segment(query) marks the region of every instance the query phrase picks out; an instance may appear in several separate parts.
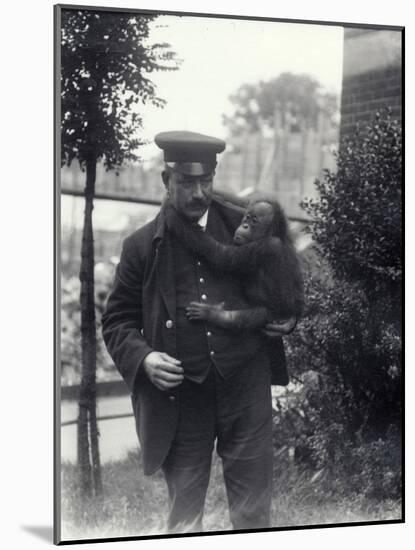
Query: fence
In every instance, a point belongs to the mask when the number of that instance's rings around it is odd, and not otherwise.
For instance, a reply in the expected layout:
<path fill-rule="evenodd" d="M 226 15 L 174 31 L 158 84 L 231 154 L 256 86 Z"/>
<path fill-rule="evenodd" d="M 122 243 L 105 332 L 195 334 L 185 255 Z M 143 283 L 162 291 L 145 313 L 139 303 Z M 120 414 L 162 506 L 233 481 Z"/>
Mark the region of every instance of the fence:
<path fill-rule="evenodd" d="M 120 380 L 121 381 L 113 381 L 101 382 L 96 385 L 97 396 L 98 398 L 113 396 L 126 396 L 129 394 L 128 389 L 124 382 Z M 61 389 L 61 401 L 77 401 L 79 393 L 80 387 L 79 385 L 72 385 L 70 386 L 63 386 Z M 98 421 L 117 419 L 121 418 L 132 417 L 134 413 L 123 413 L 125 414 L 104 415 L 97 418 Z M 78 420 L 76 419 L 61 422 L 61 427 L 77 424 Z"/>

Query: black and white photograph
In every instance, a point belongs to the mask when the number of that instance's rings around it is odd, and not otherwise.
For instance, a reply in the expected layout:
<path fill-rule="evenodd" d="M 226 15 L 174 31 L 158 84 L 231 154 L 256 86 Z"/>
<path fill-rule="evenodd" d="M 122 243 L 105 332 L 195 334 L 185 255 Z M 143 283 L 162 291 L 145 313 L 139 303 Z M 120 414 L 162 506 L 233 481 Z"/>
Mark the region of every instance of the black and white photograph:
<path fill-rule="evenodd" d="M 54 544 L 246 533 L 347 526 L 403 523 L 403 255 L 404 27 L 396 25 L 241 16 L 142 9 L 136 8 L 54 5 L 55 190 Z"/>

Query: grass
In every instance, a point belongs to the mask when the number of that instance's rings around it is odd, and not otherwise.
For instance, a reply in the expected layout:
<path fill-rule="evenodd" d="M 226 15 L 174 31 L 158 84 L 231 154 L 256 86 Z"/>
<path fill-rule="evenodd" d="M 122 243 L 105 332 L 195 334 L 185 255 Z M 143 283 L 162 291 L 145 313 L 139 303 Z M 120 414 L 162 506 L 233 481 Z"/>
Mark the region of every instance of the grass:
<path fill-rule="evenodd" d="M 125 460 L 107 463 L 102 467 L 103 485 L 103 496 L 81 500 L 75 464 L 62 463 L 62 540 L 133 536 L 148 536 L 164 533 L 163 521 L 167 514 L 167 492 L 162 474 L 158 472 L 150 478 L 143 475 L 139 453 L 131 452 Z M 395 499 L 370 499 L 360 494 L 351 494 L 347 490 L 347 480 L 332 480 L 323 472 L 314 472 L 291 465 L 275 471 L 274 493 L 272 508 L 272 527 L 282 527 L 370 521 L 397 520 L 401 519 L 401 502 Z M 205 507 L 204 526 L 205 531 L 223 531 L 232 529 L 229 520 L 220 459 L 214 457 L 210 483 Z"/>

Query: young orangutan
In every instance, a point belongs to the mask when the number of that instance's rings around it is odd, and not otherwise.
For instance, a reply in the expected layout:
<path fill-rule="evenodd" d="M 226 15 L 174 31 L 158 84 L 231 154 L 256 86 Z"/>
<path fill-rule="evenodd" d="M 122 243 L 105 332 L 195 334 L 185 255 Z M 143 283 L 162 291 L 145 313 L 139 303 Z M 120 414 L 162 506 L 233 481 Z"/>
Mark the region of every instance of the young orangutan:
<path fill-rule="evenodd" d="M 223 327 L 237 330 L 263 327 L 268 323 L 277 321 L 283 323 L 290 319 L 296 319 L 289 330 L 294 328 L 303 308 L 303 281 L 299 261 L 289 235 L 287 220 L 282 208 L 276 200 L 262 196 L 256 196 L 248 205 L 240 225 L 235 232 L 232 245 L 220 243 L 198 226 L 190 223 L 180 217 L 173 207 L 168 206 L 166 210 L 166 220 L 168 228 L 190 249 L 200 256 L 214 268 L 222 271 L 234 273 L 244 277 L 247 299 L 254 307 L 241 310 L 225 310 L 225 303 L 211 304 L 191 302 L 186 309 L 188 318 L 192 320 L 204 320 Z"/>

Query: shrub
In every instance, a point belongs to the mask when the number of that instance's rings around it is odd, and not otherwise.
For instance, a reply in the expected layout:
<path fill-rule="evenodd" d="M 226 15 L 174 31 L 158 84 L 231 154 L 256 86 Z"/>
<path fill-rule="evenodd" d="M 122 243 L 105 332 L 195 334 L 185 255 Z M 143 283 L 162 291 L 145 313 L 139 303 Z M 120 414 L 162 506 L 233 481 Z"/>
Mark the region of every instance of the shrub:
<path fill-rule="evenodd" d="M 372 497 L 397 496 L 400 490 L 401 370 L 400 290 L 402 277 L 401 232 L 401 132 L 399 123 L 380 112 L 365 132 L 358 130 L 353 137 L 341 145 L 337 158 L 337 173 L 326 172 L 323 180 L 316 183 L 320 195 L 319 199 L 304 201 L 304 207 L 313 220 L 310 230 L 313 237 L 316 261 L 306 268 L 305 279 L 306 307 L 304 317 L 292 335 L 286 339 L 289 368 L 295 382 L 289 406 L 282 407 L 275 418 L 276 448 L 280 447 L 283 440 L 294 446 L 297 463 L 330 470 L 330 480 L 348 479 L 350 488 Z"/>
<path fill-rule="evenodd" d="M 78 277 L 67 277 L 62 274 L 61 285 L 61 374 L 61 385 L 79 384 L 80 380 L 81 358 L 81 330 L 80 307 L 80 282 Z M 97 340 L 97 377 L 98 381 L 118 378 L 119 376 L 107 351 L 101 335 L 101 320 L 107 296 L 111 287 L 115 267 L 110 263 L 100 263 L 95 266 L 95 305 Z"/>
<path fill-rule="evenodd" d="M 395 296 L 400 286 L 402 274 L 402 228 L 401 224 L 402 196 L 402 140 L 400 123 L 384 112 L 378 112 L 374 121 L 363 131 L 357 129 L 355 135 L 343 142 L 337 155 L 337 172 L 325 171 L 325 177 L 316 183 L 320 199 L 303 201 L 303 206 L 313 220 L 311 233 L 320 253 L 328 262 L 337 278 L 360 282 L 368 296 L 377 299 L 385 292 Z"/>

